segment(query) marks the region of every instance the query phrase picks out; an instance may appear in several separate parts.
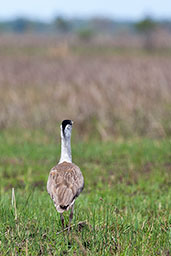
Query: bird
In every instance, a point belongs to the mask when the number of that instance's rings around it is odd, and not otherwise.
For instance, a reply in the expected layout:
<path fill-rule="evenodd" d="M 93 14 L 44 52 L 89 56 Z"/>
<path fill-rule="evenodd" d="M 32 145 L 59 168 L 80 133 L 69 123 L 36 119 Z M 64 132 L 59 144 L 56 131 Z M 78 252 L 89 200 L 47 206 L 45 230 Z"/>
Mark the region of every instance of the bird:
<path fill-rule="evenodd" d="M 80 169 L 76 164 L 72 163 L 71 142 L 71 137 L 73 121 L 71 120 L 63 120 L 60 126 L 61 140 L 61 154 L 60 159 L 57 165 L 53 167 L 50 171 L 47 183 L 47 191 L 54 203 L 57 212 L 59 212 L 63 230 L 64 230 L 64 218 L 63 213 L 66 211 L 71 210 L 70 212 L 69 219 L 68 232 L 69 234 L 71 222 L 73 218 L 75 200 L 79 196 L 82 191 L 84 187 L 84 178 Z"/>

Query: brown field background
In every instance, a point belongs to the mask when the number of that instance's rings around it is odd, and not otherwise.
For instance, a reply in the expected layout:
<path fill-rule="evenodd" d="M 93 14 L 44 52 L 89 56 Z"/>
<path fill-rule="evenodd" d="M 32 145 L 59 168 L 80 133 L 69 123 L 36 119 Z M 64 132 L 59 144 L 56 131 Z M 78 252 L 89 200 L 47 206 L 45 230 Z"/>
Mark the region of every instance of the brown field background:
<path fill-rule="evenodd" d="M 166 43 L 171 41 L 161 38 L 161 41 L 156 38 L 156 49 L 151 52 L 143 50 L 143 38 L 139 37 L 132 38 L 126 37 L 119 37 L 115 39 L 107 38 L 104 41 L 99 38 L 91 42 L 82 42 L 73 38 L 68 39 L 49 36 L 23 35 L 0 35 L 0 129 L 14 129 L 18 128 L 35 129 L 42 129 L 50 133 L 56 133 L 56 127 L 64 118 L 69 118 L 75 121 L 76 133 L 85 137 L 97 137 L 104 140 L 114 137 L 140 136 L 159 137 L 171 136 L 171 52 Z"/>

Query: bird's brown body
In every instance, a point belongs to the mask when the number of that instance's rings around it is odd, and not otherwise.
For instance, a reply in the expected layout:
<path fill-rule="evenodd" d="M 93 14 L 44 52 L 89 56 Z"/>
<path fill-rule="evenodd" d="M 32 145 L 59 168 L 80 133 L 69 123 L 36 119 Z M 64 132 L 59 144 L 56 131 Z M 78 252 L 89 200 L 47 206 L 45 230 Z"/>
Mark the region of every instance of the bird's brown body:
<path fill-rule="evenodd" d="M 79 196 L 79 195 L 83 189 L 84 185 L 84 179 L 79 167 L 72 163 L 65 162 L 58 164 L 54 167 L 51 169 L 48 180 L 47 185 L 47 190 L 51 197 L 55 205 L 56 209 L 59 213 L 63 213 L 64 211 L 69 210 L 74 203 L 75 202 L 75 198 Z"/>

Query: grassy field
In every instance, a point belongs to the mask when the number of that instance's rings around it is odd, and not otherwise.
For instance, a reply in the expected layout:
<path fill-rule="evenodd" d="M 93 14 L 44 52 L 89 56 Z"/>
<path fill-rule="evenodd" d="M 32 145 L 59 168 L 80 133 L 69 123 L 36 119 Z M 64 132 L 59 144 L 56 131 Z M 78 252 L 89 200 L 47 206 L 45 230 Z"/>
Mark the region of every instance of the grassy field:
<path fill-rule="evenodd" d="M 93 141 L 79 142 L 73 137 L 73 161 L 80 166 L 85 178 L 85 189 L 76 202 L 72 231 L 69 237 L 64 233 L 59 233 L 62 229 L 59 216 L 46 190 L 46 183 L 49 171 L 57 162 L 60 152 L 60 143 L 56 138 L 58 130 L 54 137 L 39 130 L 32 131 L 22 130 L 15 131 L 7 130 L 0 133 L 0 150 L 1 154 L 0 165 L 0 255 L 119 255 L 161 255 L 166 256 L 170 255 L 169 246 L 171 239 L 171 215 L 169 215 L 171 208 L 171 144 L 168 139 L 154 140 L 145 138 L 119 139 L 108 142 Z M 15 198 L 12 205 L 12 188 L 15 188 Z M 65 213 L 65 220 L 68 221 L 68 213 Z"/>

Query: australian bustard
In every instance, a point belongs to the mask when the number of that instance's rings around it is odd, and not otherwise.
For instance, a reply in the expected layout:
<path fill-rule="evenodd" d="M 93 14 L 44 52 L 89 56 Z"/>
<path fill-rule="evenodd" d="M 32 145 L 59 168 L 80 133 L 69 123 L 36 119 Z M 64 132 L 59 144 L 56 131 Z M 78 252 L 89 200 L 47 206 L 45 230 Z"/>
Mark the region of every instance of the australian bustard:
<path fill-rule="evenodd" d="M 73 122 L 70 120 L 64 120 L 60 126 L 61 130 L 61 155 L 59 163 L 51 169 L 48 179 L 47 186 L 47 190 L 52 199 L 57 210 L 60 214 L 62 225 L 63 230 L 64 228 L 64 221 L 63 212 L 71 209 L 69 217 L 69 223 L 68 230 L 69 232 L 71 222 L 73 217 L 74 206 L 75 200 L 79 195 L 83 189 L 84 185 L 84 180 L 83 176 L 79 167 L 72 162 L 71 145 L 71 138 L 72 126 Z"/>

